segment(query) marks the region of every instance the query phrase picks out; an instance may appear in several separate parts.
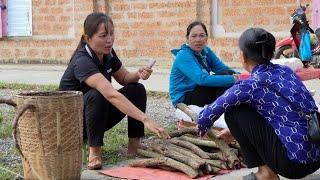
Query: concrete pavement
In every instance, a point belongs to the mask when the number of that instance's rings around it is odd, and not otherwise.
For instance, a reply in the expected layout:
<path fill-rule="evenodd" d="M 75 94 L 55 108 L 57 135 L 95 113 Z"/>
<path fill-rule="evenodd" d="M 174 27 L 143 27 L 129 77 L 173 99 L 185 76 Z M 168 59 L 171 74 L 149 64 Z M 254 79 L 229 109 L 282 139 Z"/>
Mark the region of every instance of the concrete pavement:
<path fill-rule="evenodd" d="M 44 85 L 53 84 L 59 84 L 61 78 L 66 68 L 66 65 L 40 65 L 10 64 L 0 64 L 0 81 L 5 82 L 17 83 L 36 84 Z M 169 70 L 163 70 L 155 68 L 153 73 L 148 80 L 140 80 L 141 83 L 144 84 L 147 90 L 154 91 L 168 92 L 168 85 L 169 83 L 168 78 Z M 127 67 L 128 71 L 133 71 L 138 69 L 138 67 Z M 113 85 L 117 88 L 121 86 L 113 80 Z"/>
<path fill-rule="evenodd" d="M 65 69 L 66 69 L 66 65 L 39 65 L 5 64 L 0 64 L 0 82 L 15 83 L 38 84 L 44 85 L 51 84 L 58 84 Z M 154 72 L 150 78 L 145 81 L 141 81 L 145 86 L 147 90 L 155 91 L 168 92 L 169 70 L 163 70 L 154 68 Z M 240 177 L 248 174 L 251 172 L 256 172 L 257 168 L 252 169 L 248 169 L 244 168 L 244 169 L 237 170 L 230 173 L 212 178 L 213 179 L 225 180 L 234 179 L 240 179 Z M 317 102 L 320 102 L 320 80 L 311 80 L 304 82 L 309 89 L 316 90 L 315 98 Z M 105 177 L 105 178 L 95 171 L 84 171 L 81 179 L 86 179 L 90 176 L 90 179 L 110 179 L 110 177 Z M 320 169 L 318 171 L 307 177 L 303 179 L 311 180 L 320 179 Z M 139 69 L 136 67 L 128 67 L 129 70 L 134 70 Z M 113 84 L 116 88 L 121 86 L 113 81 Z M 285 178 L 281 178 L 281 180 L 287 179 Z"/>

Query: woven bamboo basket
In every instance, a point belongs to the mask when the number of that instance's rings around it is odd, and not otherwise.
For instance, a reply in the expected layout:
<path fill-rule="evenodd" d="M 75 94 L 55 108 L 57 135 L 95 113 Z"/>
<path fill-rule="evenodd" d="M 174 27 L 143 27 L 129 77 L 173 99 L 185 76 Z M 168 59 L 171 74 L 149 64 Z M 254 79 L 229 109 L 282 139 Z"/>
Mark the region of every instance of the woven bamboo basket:
<path fill-rule="evenodd" d="M 16 95 L 15 100 L 2 101 L 2 103 L 6 103 L 17 107 L 14 122 L 13 133 L 17 147 L 22 156 L 24 175 L 24 179 L 80 179 L 82 164 L 82 156 L 83 108 L 83 104 L 82 93 L 77 91 L 57 91 L 53 92 L 35 92 L 23 93 Z"/>

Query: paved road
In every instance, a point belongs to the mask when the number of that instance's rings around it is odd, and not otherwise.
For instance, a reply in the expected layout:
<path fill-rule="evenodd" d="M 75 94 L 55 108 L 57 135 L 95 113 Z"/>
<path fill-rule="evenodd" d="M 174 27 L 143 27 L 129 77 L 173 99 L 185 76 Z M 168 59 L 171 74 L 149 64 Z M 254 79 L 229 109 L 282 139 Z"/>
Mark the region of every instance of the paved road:
<path fill-rule="evenodd" d="M 0 81 L 7 82 L 19 83 L 36 84 L 46 85 L 51 84 L 59 84 L 61 78 L 66 67 L 65 65 L 23 65 L 19 64 L 15 65 L 9 64 L 0 64 Z M 169 84 L 168 77 L 169 71 L 165 70 L 155 69 L 153 73 L 148 80 L 140 80 L 141 83 L 144 84 L 147 90 L 155 91 L 168 92 L 168 82 Z M 137 70 L 139 67 L 128 67 L 128 70 Z M 121 86 L 114 81 L 113 80 L 113 84 L 116 88 Z"/>

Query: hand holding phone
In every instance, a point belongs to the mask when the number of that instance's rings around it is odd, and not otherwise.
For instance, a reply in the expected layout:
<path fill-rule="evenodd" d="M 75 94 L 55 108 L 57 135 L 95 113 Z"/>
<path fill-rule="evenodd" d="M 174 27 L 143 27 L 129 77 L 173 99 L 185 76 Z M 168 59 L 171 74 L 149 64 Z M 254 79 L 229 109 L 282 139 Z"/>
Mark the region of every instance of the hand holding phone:
<path fill-rule="evenodd" d="M 151 68 L 153 67 L 156 62 L 156 60 L 152 59 L 149 61 L 148 67 Z"/>

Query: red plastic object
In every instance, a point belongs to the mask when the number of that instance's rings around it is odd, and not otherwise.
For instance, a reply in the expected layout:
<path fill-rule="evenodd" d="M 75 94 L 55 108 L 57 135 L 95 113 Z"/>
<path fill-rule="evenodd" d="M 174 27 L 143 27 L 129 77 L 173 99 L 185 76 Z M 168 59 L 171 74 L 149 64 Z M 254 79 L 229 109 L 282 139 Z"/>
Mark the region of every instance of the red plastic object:
<path fill-rule="evenodd" d="M 301 80 L 303 81 L 315 79 L 320 79 L 320 69 L 308 68 L 303 68 L 299 69 L 295 72 L 300 79 Z M 247 72 L 243 72 L 242 74 L 241 72 L 239 79 L 242 80 L 249 78 L 250 74 Z"/>
<path fill-rule="evenodd" d="M 104 174 L 105 175 L 114 177 L 130 179 L 149 180 L 189 180 L 192 179 L 185 174 L 181 172 L 175 172 L 167 171 L 160 169 L 147 168 L 139 167 L 132 167 L 122 166 L 124 167 L 119 167 L 101 170 L 100 173 Z M 204 177 L 194 178 L 197 180 L 206 180 L 210 179 L 215 176 L 228 173 L 232 170 L 220 170 L 217 174 L 213 175 L 205 175 Z"/>
<path fill-rule="evenodd" d="M 302 69 L 298 69 L 296 72 L 296 73 L 298 76 L 302 81 L 314 79 L 320 79 L 320 69 L 308 68 L 300 68 Z"/>

